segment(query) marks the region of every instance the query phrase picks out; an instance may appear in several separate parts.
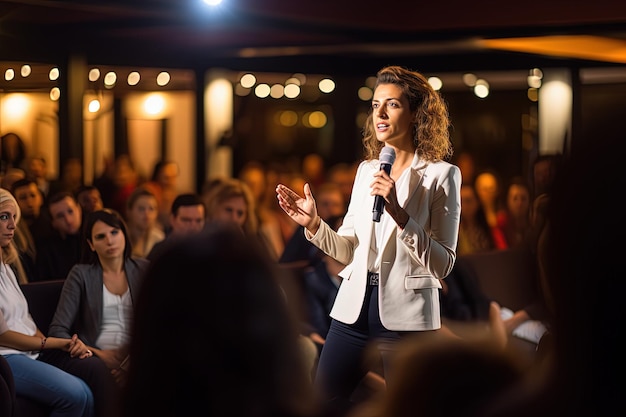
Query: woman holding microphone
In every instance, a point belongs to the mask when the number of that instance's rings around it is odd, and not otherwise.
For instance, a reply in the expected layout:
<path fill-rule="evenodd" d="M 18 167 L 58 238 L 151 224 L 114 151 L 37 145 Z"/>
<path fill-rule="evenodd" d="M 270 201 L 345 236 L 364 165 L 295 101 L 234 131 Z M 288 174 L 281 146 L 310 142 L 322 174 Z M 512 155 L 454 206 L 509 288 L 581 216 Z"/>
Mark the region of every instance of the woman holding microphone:
<path fill-rule="evenodd" d="M 460 213 L 460 192 L 461 176 L 459 168 L 447 162 L 452 153 L 447 105 L 422 74 L 395 65 L 378 71 L 371 112 L 364 126 L 365 159 L 360 163 L 354 181 L 350 203 L 342 225 L 336 232 L 319 217 L 310 186 L 305 184 L 302 196 L 280 183 L 276 189 L 279 205 L 298 224 L 304 226 L 305 237 L 331 257 L 347 266 L 340 274 L 343 279 L 331 312 L 332 322 L 318 365 L 316 383 L 329 407 L 335 412 L 347 411 L 351 407 L 350 396 L 367 370 L 363 365 L 365 348 L 375 341 L 380 349 L 394 343 L 405 335 L 436 330 L 441 327 L 439 299 L 440 281 L 450 273 L 455 262 Z M 383 354 L 383 363 L 388 371 L 388 362 Z"/>

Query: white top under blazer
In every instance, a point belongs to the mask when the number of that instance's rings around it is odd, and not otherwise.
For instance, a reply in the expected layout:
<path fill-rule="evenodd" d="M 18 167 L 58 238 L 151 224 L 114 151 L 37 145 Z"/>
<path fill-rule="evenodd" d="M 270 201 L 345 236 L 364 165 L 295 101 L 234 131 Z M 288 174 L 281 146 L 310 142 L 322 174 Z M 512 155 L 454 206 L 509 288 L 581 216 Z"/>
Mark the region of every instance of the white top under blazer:
<path fill-rule="evenodd" d="M 458 166 L 442 161 L 432 163 L 420 160 L 416 154 L 409 169 L 408 177 L 396 183 L 398 201 L 411 217 L 403 230 L 394 221 L 384 222 L 385 226 L 380 229 L 378 239 L 383 245 L 378 255 L 379 260 L 378 271 L 380 275 L 378 296 L 381 323 L 390 331 L 421 331 L 438 329 L 442 326 L 439 299 L 440 279 L 445 278 L 451 271 L 456 259 L 456 249 L 460 216 L 460 196 L 461 174 Z M 375 223 L 372 219 L 374 196 L 370 195 L 370 184 L 374 175 L 380 168 L 379 160 L 361 161 L 356 173 L 349 205 L 341 227 L 335 232 L 329 225 L 322 221 L 316 234 L 312 235 L 304 230 L 306 238 L 327 254 L 347 266 L 338 274 L 343 278 L 330 315 L 333 319 L 352 325 L 358 319 L 366 293 L 368 265 L 373 262 L 369 257 Z M 385 212 L 382 217 L 390 215 Z"/>

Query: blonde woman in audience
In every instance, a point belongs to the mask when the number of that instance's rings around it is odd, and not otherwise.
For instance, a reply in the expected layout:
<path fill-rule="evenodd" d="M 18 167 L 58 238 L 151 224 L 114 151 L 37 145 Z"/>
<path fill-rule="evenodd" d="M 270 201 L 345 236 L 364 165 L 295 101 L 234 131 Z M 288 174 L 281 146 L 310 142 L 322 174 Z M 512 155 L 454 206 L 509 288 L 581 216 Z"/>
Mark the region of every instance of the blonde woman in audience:
<path fill-rule="evenodd" d="M 277 255 L 267 240 L 264 240 L 258 229 L 258 220 L 255 214 L 255 203 L 254 198 L 250 189 L 242 180 L 235 178 L 223 178 L 219 183 L 215 184 L 203 193 L 202 197 L 206 208 L 206 213 L 207 223 L 234 223 L 243 231 L 246 236 L 258 238 L 263 244 L 272 258 L 277 260 Z"/>
<path fill-rule="evenodd" d="M 130 240 L 132 245 L 132 255 L 145 258 L 156 243 L 161 241 L 165 238 L 165 234 L 160 225 L 158 218 L 158 202 L 156 196 L 146 188 L 138 187 L 130 194 L 127 203 L 126 218 Z"/>

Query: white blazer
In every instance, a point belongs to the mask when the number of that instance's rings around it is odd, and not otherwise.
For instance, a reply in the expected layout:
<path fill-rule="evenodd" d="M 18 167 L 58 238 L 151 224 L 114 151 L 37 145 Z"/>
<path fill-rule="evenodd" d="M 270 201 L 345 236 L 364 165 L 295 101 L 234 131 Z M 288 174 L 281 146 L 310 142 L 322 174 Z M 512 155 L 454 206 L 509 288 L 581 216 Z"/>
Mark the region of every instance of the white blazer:
<path fill-rule="evenodd" d="M 433 330 L 441 327 L 441 319 L 439 299 L 440 279 L 446 277 L 451 271 L 456 259 L 456 249 L 460 216 L 460 196 L 461 174 L 459 168 L 446 162 L 429 163 L 422 160 L 416 155 L 409 169 L 410 179 L 405 183 L 409 188 L 404 194 L 398 189 L 398 195 L 407 195 L 406 201 L 398 201 L 411 217 L 403 230 L 392 221 L 389 226 L 383 229 L 383 241 L 378 297 L 381 322 L 390 331 L 414 331 Z M 350 203 L 342 225 L 336 233 L 327 223 L 322 222 L 316 234 L 311 236 L 305 229 L 305 236 L 325 253 L 347 266 L 339 274 L 343 279 L 330 314 L 333 319 L 349 324 L 356 322 L 360 313 L 366 292 L 369 253 L 374 224 L 372 217 L 374 198 L 369 192 L 374 173 L 381 168 L 378 160 L 360 162 L 354 181 Z"/>

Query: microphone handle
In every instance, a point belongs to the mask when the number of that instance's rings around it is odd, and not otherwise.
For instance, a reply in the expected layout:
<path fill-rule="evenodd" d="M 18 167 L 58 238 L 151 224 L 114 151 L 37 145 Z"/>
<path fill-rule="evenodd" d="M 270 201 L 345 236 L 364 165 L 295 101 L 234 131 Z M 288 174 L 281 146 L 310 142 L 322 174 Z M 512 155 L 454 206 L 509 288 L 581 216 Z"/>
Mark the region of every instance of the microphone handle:
<path fill-rule="evenodd" d="M 383 196 L 376 195 L 373 208 L 373 222 L 379 222 L 384 209 L 384 204 L 385 202 Z M 391 164 L 382 163 L 380 167 L 383 170 L 389 175 L 391 171 Z"/>

